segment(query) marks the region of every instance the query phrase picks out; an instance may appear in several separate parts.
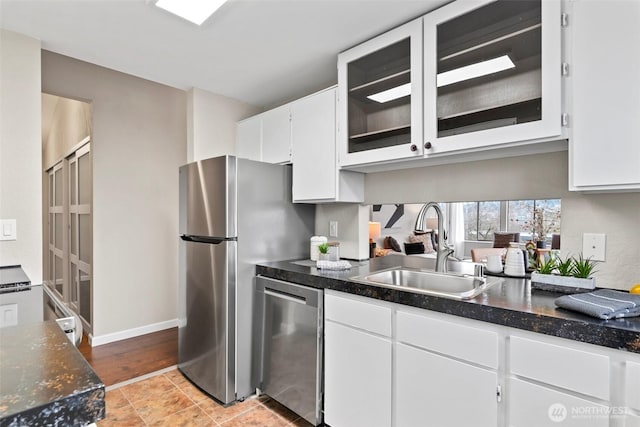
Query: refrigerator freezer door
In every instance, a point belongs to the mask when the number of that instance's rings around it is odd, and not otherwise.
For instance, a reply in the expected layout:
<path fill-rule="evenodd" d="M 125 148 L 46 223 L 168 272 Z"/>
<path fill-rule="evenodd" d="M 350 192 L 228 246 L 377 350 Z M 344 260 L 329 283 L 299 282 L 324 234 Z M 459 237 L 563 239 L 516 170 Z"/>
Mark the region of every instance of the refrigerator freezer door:
<path fill-rule="evenodd" d="M 230 237 L 237 237 L 236 218 L 236 158 L 232 156 L 223 156 L 190 163 L 181 167 L 179 171 L 180 199 L 180 215 L 179 232 L 184 235 L 199 236 Z"/>
<path fill-rule="evenodd" d="M 236 242 L 226 240 L 216 244 L 187 241 L 183 239 L 180 244 L 181 260 L 186 266 L 186 274 L 180 280 L 179 339 L 179 369 L 194 383 L 218 400 L 226 404 L 235 400 L 235 332 L 234 328 Z"/>

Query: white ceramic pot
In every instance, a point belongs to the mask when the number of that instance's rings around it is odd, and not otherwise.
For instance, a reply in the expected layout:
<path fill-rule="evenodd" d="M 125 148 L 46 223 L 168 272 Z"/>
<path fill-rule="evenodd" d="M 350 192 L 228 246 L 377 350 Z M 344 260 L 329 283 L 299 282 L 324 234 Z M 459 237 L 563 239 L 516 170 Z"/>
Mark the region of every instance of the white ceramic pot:
<path fill-rule="evenodd" d="M 504 274 L 509 276 L 518 277 L 524 277 L 525 273 L 524 259 L 522 251 L 519 247 L 519 244 L 516 242 L 511 242 L 506 255 L 504 270 Z"/>

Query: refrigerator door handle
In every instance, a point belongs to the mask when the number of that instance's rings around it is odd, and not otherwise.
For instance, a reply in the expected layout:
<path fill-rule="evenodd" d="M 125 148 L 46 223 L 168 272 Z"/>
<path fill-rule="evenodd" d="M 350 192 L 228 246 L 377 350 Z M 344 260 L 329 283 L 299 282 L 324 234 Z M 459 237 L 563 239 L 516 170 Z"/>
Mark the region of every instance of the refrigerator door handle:
<path fill-rule="evenodd" d="M 219 244 L 226 241 L 237 241 L 237 237 L 225 237 L 227 238 L 215 237 L 197 236 L 189 235 L 181 235 L 180 238 L 185 241 L 192 242 L 202 243 L 215 244 Z"/>
<path fill-rule="evenodd" d="M 306 305 L 306 298 L 301 296 L 295 295 L 285 292 L 273 289 L 265 288 L 263 294 L 272 296 L 277 298 L 284 299 L 288 301 L 300 304 Z"/>

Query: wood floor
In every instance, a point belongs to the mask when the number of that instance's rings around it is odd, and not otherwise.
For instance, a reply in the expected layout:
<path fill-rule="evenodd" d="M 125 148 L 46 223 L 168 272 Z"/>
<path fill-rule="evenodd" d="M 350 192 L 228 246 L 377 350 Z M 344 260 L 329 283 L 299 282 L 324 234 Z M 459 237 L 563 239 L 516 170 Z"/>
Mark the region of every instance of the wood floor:
<path fill-rule="evenodd" d="M 79 350 L 106 386 L 112 385 L 172 366 L 176 365 L 178 361 L 178 328 L 173 328 L 129 339 L 103 345 L 92 348 L 88 344 L 85 336 Z"/>

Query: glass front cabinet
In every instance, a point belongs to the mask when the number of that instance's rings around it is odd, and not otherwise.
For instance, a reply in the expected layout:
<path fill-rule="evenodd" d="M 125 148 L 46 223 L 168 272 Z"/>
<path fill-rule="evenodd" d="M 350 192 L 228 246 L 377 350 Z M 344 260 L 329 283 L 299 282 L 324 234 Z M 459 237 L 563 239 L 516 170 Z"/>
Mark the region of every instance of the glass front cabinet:
<path fill-rule="evenodd" d="M 422 131 L 422 19 L 417 19 L 348 50 L 338 55 L 338 78 L 339 82 L 338 115 L 339 160 L 341 166 L 358 165 L 383 161 L 423 156 Z"/>
<path fill-rule="evenodd" d="M 481 1 L 456 1 L 424 16 L 424 153 L 426 157 L 439 153 L 481 148 L 558 137 L 562 135 L 561 38 L 561 1 L 519 0 Z"/>

